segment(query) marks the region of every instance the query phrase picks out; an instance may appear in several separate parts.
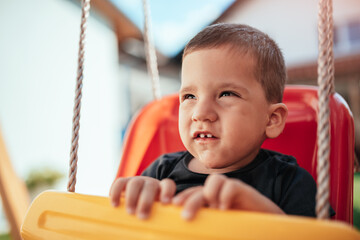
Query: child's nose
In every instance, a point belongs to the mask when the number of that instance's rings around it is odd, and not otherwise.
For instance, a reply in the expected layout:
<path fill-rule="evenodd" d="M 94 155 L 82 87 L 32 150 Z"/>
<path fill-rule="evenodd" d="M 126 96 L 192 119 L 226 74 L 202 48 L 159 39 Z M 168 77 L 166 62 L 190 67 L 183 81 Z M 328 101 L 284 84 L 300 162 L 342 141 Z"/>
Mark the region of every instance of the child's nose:
<path fill-rule="evenodd" d="M 192 117 L 192 121 L 208 121 L 212 122 L 217 120 L 218 117 L 216 112 L 212 104 L 208 102 L 203 101 L 199 101 L 197 104 L 197 105 L 194 110 Z"/>

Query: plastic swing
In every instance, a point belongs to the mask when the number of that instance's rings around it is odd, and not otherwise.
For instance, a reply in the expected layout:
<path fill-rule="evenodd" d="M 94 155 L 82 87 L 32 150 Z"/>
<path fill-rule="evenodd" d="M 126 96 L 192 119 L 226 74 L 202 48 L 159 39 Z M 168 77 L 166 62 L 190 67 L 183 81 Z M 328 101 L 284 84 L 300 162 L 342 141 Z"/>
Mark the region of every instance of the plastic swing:
<path fill-rule="evenodd" d="M 316 137 L 315 128 L 319 131 L 319 153 L 317 168 L 322 170 L 318 174 L 318 202 L 317 207 L 318 219 L 302 217 L 285 216 L 239 211 L 221 211 L 202 208 L 194 221 L 186 222 L 180 218 L 180 208 L 173 206 L 165 206 L 155 203 L 149 220 L 143 221 L 126 213 L 123 205 L 116 209 L 110 206 L 109 198 L 74 193 L 77 155 L 78 128 L 81 92 L 84 28 L 89 9 L 89 0 L 82 0 L 83 5 L 79 59 L 78 86 L 74 111 L 73 144 L 73 151 L 71 155 L 71 171 L 68 188 L 69 193 L 53 192 L 44 192 L 35 199 L 28 211 L 21 229 L 21 234 L 24 239 L 176 239 L 262 239 L 296 239 L 360 239 L 360 234 L 348 225 L 341 222 L 326 221 L 328 210 L 328 168 L 327 160 L 329 138 L 323 135 L 323 128 L 327 132 L 331 131 L 331 136 L 339 136 L 339 141 L 346 141 L 339 151 L 332 151 L 330 157 L 335 153 L 349 161 L 350 163 L 341 165 L 338 160 L 329 160 L 335 163 L 335 170 L 339 166 L 349 169 L 353 162 L 353 153 L 348 149 L 353 149 L 353 124 L 350 111 L 339 95 L 330 93 L 333 87 L 323 80 L 330 79 L 328 68 L 320 63 L 319 111 L 318 111 L 316 88 L 287 87 L 285 101 L 291 109 L 286 129 L 278 142 L 265 142 L 264 147 L 282 150 L 286 153 L 294 153 L 301 165 L 310 170 L 312 176 L 316 175 L 314 168 Z M 173 95 L 156 101 L 147 106 L 133 123 L 125 145 L 124 157 L 118 175 L 124 176 L 138 174 L 152 159 L 152 151 L 159 153 L 176 150 L 183 148 L 178 139 L 177 132 L 171 132 L 167 126 L 175 126 L 177 119 L 177 96 Z M 342 212 L 340 204 L 344 204 L 352 210 L 352 182 L 336 180 L 332 176 L 330 184 L 342 182 L 338 188 L 330 188 L 336 194 L 340 194 L 346 183 L 349 196 L 338 204 L 337 198 L 329 198 L 334 209 Z M 309 138 L 307 131 L 311 131 L 313 144 L 306 145 L 306 154 L 296 150 L 297 144 L 284 148 L 281 143 L 292 140 L 290 134 L 300 134 Z M 331 16 L 331 0 L 320 2 L 320 14 L 319 31 L 327 30 L 325 23 Z M 331 128 L 325 120 L 329 116 L 327 92 L 330 96 L 330 109 L 340 109 L 335 114 L 331 114 Z M 321 45 L 322 58 L 332 57 L 324 42 Z M 351 213 L 347 212 L 342 219 L 351 223 Z M 139 133 L 144 142 L 134 151 L 133 144 L 139 144 Z M 166 114 L 164 119 L 155 117 L 160 112 Z M 331 141 L 331 145 L 339 149 L 339 143 Z M 352 170 L 345 175 L 352 179 Z M 165 144 L 170 138 L 175 144 Z M 313 159 L 311 163 L 305 162 L 306 158 Z M 346 170 L 337 175 L 344 177 Z M 338 135 L 339 123 L 343 127 Z M 333 120 L 333 115 L 341 117 Z M 144 0 L 145 14 L 147 4 Z M 338 197 L 342 200 L 345 194 Z M 317 122 L 317 115 L 321 116 Z M 323 64 L 326 60 L 320 60 Z M 147 120 L 143 118 L 150 116 Z M 303 146 L 303 142 L 298 143 Z"/>
<path fill-rule="evenodd" d="M 133 121 L 129 128 L 119 169 L 116 177 L 127 177 L 141 174 L 152 161 L 162 154 L 177 151 L 185 150 L 178 132 L 178 112 L 179 96 L 175 94 L 151 103 L 145 107 Z M 316 131 L 318 124 L 317 117 L 318 111 L 317 107 L 318 103 L 318 87 L 302 86 L 292 86 L 285 87 L 283 102 L 287 105 L 289 113 L 283 133 L 275 139 L 267 139 L 262 147 L 295 156 L 299 165 L 304 168 L 317 180 L 317 174 L 316 170 L 317 162 Z M 353 119 L 349 107 L 341 96 L 336 93 L 330 96 L 330 106 L 331 111 L 330 120 L 331 139 L 330 166 L 330 203 L 336 214 L 334 219 L 352 223 L 353 211 L 352 201 L 353 195 L 354 129 Z"/>

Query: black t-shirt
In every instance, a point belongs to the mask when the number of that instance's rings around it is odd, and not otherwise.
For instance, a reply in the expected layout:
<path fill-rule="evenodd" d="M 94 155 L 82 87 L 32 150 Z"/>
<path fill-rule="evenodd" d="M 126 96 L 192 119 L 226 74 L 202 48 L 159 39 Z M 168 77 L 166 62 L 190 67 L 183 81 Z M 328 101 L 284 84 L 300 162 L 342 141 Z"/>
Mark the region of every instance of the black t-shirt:
<path fill-rule="evenodd" d="M 315 207 L 316 183 L 310 174 L 304 169 L 298 166 L 294 157 L 282 154 L 277 152 L 261 149 L 255 159 L 250 163 L 242 168 L 232 172 L 224 173 L 227 177 L 238 179 L 248 184 L 270 199 L 282 209 L 285 213 L 289 214 L 307 216 L 315 216 Z M 149 166 L 141 175 L 148 176 L 161 180 L 165 178 L 169 178 L 175 181 L 178 193 L 188 188 L 196 186 L 203 185 L 208 174 L 203 174 L 190 171 L 187 166 L 189 162 L 193 157 L 189 152 L 185 151 L 163 155 Z"/>

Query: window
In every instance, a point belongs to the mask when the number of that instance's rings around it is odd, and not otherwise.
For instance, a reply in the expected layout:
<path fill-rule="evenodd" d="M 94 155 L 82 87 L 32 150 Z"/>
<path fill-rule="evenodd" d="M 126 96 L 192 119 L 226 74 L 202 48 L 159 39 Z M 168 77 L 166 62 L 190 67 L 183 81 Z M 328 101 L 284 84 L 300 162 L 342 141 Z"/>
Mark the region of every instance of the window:
<path fill-rule="evenodd" d="M 336 26 L 334 26 L 334 48 L 335 54 L 340 55 L 345 55 L 360 52 L 360 20 L 354 20 L 342 25 Z"/>

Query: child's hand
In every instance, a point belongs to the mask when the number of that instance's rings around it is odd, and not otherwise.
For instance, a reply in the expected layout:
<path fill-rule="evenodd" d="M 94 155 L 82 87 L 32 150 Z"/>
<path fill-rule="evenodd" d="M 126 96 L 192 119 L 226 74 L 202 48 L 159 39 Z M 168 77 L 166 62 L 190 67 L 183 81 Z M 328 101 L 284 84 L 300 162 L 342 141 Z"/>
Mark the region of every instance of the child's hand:
<path fill-rule="evenodd" d="M 183 217 L 188 220 L 191 220 L 202 206 L 208 206 L 214 208 L 218 208 L 222 210 L 233 209 L 264 212 L 283 214 L 284 212 L 274 203 L 269 199 L 258 192 L 257 190 L 241 181 L 236 179 L 228 178 L 223 175 L 213 174 L 208 177 L 205 182 L 204 187 L 196 187 L 187 189 L 176 196 L 173 200 L 173 204 L 184 206 L 183 213 Z"/>
<path fill-rule="evenodd" d="M 176 190 L 176 186 L 173 180 L 169 179 L 165 179 L 161 181 L 150 177 L 140 176 L 135 176 L 137 177 L 120 178 L 114 181 L 111 187 L 110 192 L 110 196 L 111 202 L 114 207 L 118 206 L 120 203 L 120 198 L 122 193 L 125 192 L 125 203 L 126 209 L 129 214 L 136 214 L 140 219 L 144 219 L 148 218 L 152 205 L 154 201 L 159 200 L 164 204 L 170 203 L 172 198 L 174 195 Z"/>

